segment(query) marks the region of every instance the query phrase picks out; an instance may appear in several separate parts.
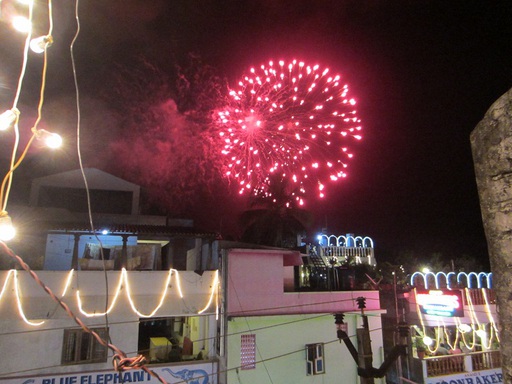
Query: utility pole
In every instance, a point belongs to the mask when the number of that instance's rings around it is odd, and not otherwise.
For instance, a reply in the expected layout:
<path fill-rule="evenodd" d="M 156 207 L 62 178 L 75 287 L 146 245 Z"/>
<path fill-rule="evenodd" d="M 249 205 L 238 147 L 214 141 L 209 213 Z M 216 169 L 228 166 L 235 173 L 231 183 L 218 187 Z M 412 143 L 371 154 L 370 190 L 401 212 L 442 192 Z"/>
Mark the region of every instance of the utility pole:
<path fill-rule="evenodd" d="M 364 311 L 366 307 L 366 298 L 362 297 L 358 297 L 356 300 L 358 307 L 361 311 L 361 314 L 363 323 L 363 327 L 356 330 L 357 335 L 359 358 L 359 366 L 366 371 L 369 371 L 373 366 L 373 357 L 371 345 L 370 333 L 369 329 L 368 318 Z M 374 384 L 374 377 L 361 377 L 361 384 Z"/>
<path fill-rule="evenodd" d="M 343 340 L 354 360 L 357 366 L 357 371 L 361 380 L 361 384 L 374 384 L 374 378 L 380 378 L 385 376 L 387 371 L 394 362 L 401 356 L 405 356 L 407 352 L 408 328 L 407 324 L 400 322 L 398 325 L 398 330 L 400 337 L 399 344 L 394 346 L 379 368 L 374 368 L 369 329 L 368 319 L 364 312 L 366 299 L 359 296 L 356 300 L 361 311 L 363 319 L 363 328 L 357 328 L 358 349 L 357 351 L 348 336 L 347 331 L 347 326 L 344 322 L 344 314 L 340 313 L 334 314 L 337 332 L 337 336 L 341 342 Z"/>
<path fill-rule="evenodd" d="M 398 327 L 400 322 L 399 317 L 399 308 L 398 304 L 397 287 L 397 275 L 396 271 L 392 271 L 393 279 L 393 290 L 394 294 L 395 310 L 395 319 Z M 400 355 L 397 359 L 396 363 L 396 369 L 398 378 L 401 378 L 403 374 L 402 369 L 402 363 Z M 394 340 L 395 346 L 397 343 L 397 337 L 396 332 L 394 336 Z"/>

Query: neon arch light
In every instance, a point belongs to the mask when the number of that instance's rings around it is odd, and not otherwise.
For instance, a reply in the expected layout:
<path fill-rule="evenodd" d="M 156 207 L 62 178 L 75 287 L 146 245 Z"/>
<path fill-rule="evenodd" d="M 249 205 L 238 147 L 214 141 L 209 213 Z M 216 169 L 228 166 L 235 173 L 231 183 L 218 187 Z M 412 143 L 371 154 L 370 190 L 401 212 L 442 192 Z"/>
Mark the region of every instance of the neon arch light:
<path fill-rule="evenodd" d="M 477 284 L 477 288 L 483 288 L 482 283 L 484 280 L 487 289 L 492 289 L 492 273 L 480 272 L 481 273 L 472 272 L 468 273 L 464 272 L 460 272 L 456 275 L 455 272 L 436 272 L 438 273 L 429 272 L 425 273 L 418 271 L 411 274 L 410 285 L 415 287 L 415 279 L 419 277 L 423 277 L 423 282 L 425 289 L 429 289 L 429 278 L 433 278 L 435 283 L 435 288 L 439 290 L 441 283 L 440 278 L 444 277 L 445 284 L 448 289 L 452 289 L 451 284 L 451 277 L 455 277 L 458 284 L 465 278 L 467 288 L 474 288 L 473 283 L 475 280 Z"/>
<path fill-rule="evenodd" d="M 331 246 L 344 247 L 351 239 L 353 242 L 355 247 L 370 248 L 374 248 L 374 244 L 372 239 L 366 235 L 365 237 L 359 236 L 355 236 L 349 235 L 345 236 L 327 235 L 323 234 L 316 237 L 322 246 Z M 325 245 L 323 245 L 325 241 Z"/>
<path fill-rule="evenodd" d="M 466 272 L 459 272 L 457 276 L 457 283 L 459 283 L 462 279 L 464 276 L 466 279 L 466 284 L 468 288 L 472 288 L 472 280 L 476 280 L 477 284 L 477 288 L 482 288 L 482 278 L 485 278 L 487 288 L 492 288 L 492 273 L 489 273 L 481 272 L 477 274 L 476 272 L 464 273 Z M 473 277 L 474 279 L 471 278 Z"/>
<path fill-rule="evenodd" d="M 455 276 L 455 272 L 450 272 L 447 274 L 444 272 L 436 272 L 438 273 L 429 272 L 425 273 L 417 271 L 411 276 L 411 285 L 414 286 L 414 281 L 417 276 L 419 276 L 423 277 L 423 281 L 425 289 L 429 289 L 429 277 L 433 278 L 435 282 L 435 288 L 438 289 L 440 288 L 440 276 L 444 276 L 447 289 L 451 289 L 450 284 L 450 276 Z"/>

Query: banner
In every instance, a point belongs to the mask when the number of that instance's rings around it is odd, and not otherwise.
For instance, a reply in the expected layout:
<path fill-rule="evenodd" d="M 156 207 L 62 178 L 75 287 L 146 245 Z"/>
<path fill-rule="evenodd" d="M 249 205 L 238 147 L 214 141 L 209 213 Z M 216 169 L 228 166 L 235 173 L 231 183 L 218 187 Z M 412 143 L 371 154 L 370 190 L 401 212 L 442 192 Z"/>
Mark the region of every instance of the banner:
<path fill-rule="evenodd" d="M 463 373 L 455 375 L 444 376 L 440 377 L 433 377 L 425 379 L 425 384 L 488 384 L 503 383 L 503 375 L 501 369 L 492 369 L 494 370 L 476 371 Z"/>
<path fill-rule="evenodd" d="M 143 370 L 129 370 L 120 373 L 113 371 L 105 371 L 81 373 L 71 373 L 60 375 L 53 375 L 11 378 L 0 379 L 0 384 L 114 384 L 141 383 L 161 384 L 159 380 Z M 170 384 L 178 383 L 197 384 L 217 384 L 217 363 L 203 363 L 184 365 L 163 366 L 154 367 L 148 366 L 149 369 L 157 374 Z"/>

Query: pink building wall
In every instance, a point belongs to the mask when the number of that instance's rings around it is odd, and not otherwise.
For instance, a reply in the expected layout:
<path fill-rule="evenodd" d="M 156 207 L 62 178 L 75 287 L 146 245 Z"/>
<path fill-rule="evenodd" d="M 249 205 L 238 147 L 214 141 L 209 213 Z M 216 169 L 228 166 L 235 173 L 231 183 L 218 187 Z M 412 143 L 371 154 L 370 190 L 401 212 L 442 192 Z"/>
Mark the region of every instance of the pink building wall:
<path fill-rule="evenodd" d="M 284 292 L 285 278 L 288 279 L 290 275 L 290 269 L 295 265 L 302 265 L 301 254 L 297 251 L 258 249 L 232 249 L 228 251 L 226 264 L 227 268 L 225 279 L 227 287 L 227 316 L 254 315 L 269 315 L 348 312 L 359 311 L 355 301 L 356 298 L 362 296 L 366 298 L 366 310 L 380 310 L 379 291 L 344 291 L 310 292 Z"/>

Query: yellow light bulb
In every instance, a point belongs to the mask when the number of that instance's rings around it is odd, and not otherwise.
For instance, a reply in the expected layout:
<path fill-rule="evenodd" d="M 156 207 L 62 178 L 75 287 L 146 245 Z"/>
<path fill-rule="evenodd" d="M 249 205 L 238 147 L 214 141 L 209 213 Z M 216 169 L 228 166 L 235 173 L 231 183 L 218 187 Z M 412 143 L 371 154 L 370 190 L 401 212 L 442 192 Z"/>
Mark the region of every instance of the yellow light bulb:
<path fill-rule="evenodd" d="M 14 238 L 16 232 L 12 224 L 12 221 L 10 217 L 6 214 L 4 216 L 0 216 L 0 240 L 4 241 L 8 241 Z"/>
<path fill-rule="evenodd" d="M 485 338 L 487 336 L 487 332 L 485 330 L 481 329 L 480 329 L 476 331 L 477 336 L 479 336 L 481 338 Z"/>
<path fill-rule="evenodd" d="M 55 133 L 50 132 L 44 129 L 39 129 L 35 130 L 36 137 L 40 140 L 41 140 L 50 148 L 54 149 L 60 147 L 62 144 L 62 140 L 61 136 Z"/>
<path fill-rule="evenodd" d="M 33 52 L 38 53 L 43 53 L 48 47 L 52 45 L 53 41 L 53 39 L 51 35 L 45 35 L 47 36 L 42 36 L 35 38 L 30 41 L 30 47 Z"/>

